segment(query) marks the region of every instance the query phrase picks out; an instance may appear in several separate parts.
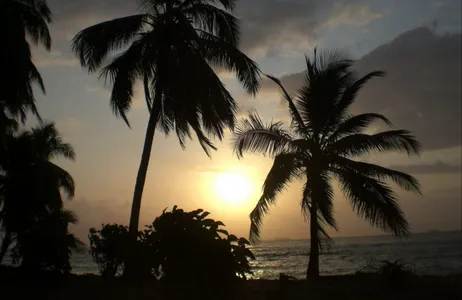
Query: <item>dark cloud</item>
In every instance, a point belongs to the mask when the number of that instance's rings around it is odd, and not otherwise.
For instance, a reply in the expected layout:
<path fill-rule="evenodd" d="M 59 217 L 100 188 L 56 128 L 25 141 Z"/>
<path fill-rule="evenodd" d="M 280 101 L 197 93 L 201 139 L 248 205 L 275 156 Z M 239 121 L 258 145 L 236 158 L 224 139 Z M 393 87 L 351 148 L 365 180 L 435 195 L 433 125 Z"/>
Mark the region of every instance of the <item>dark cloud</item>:
<path fill-rule="evenodd" d="M 281 46 L 281 42 L 291 42 L 292 45 L 296 39 L 304 41 L 316 39 L 315 29 L 322 21 L 326 13 L 332 6 L 334 1 L 328 0 L 314 0 L 290 1 L 266 0 L 262 1 L 248 0 L 239 2 L 238 13 L 242 21 L 243 36 L 241 45 L 244 50 L 254 50 L 261 47 L 272 46 Z"/>
<path fill-rule="evenodd" d="M 362 74 L 379 69 L 388 72 L 386 77 L 370 81 L 362 90 L 353 108 L 353 113 L 368 112 L 375 112 L 382 113 L 389 117 L 396 127 L 410 129 L 423 144 L 425 150 L 433 150 L 461 146 L 461 34 L 453 34 L 439 35 L 425 27 L 420 27 L 400 35 L 392 41 L 377 48 L 357 61 L 356 66 L 358 73 Z M 293 92 L 297 90 L 303 82 L 304 73 L 299 73 L 281 78 L 287 89 Z M 270 89 L 276 88 L 273 84 L 265 83 L 263 88 Z"/>
<path fill-rule="evenodd" d="M 264 51 L 264 55 L 285 47 L 295 48 L 299 45 L 313 45 L 316 39 L 316 30 L 323 25 L 337 25 L 341 24 L 360 25 L 366 24 L 372 19 L 377 18 L 378 14 L 371 12 L 366 4 L 358 0 L 345 2 L 338 0 L 288 0 L 284 1 L 276 0 L 239 0 L 236 15 L 242 20 L 241 25 L 243 33 L 241 46 L 244 51 Z M 137 0 L 117 0 L 105 1 L 81 0 L 77 1 L 63 0 L 48 0 L 54 14 L 54 31 L 60 36 L 68 40 L 81 29 L 92 24 L 113 18 L 136 13 L 138 7 Z"/>
<path fill-rule="evenodd" d="M 438 161 L 437 163 L 431 164 L 407 165 L 393 165 L 389 167 L 389 168 L 401 171 L 406 173 L 413 174 L 456 174 L 461 172 L 461 165 L 453 165 L 445 163 Z"/>

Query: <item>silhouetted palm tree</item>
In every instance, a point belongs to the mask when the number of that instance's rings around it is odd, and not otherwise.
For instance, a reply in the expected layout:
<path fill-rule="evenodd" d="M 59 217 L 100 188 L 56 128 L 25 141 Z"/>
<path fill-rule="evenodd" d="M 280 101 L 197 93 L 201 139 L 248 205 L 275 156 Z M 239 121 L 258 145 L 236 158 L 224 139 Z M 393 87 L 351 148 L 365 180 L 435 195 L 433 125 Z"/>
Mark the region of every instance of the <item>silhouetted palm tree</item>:
<path fill-rule="evenodd" d="M 0 159 L 0 225 L 5 234 L 2 243 L 0 253 L 0 263 L 13 239 L 20 233 L 29 229 L 41 218 L 48 215 L 53 211 L 61 211 L 63 204 L 61 190 L 70 198 L 74 196 L 74 181 L 69 173 L 55 164 L 51 160 L 58 158 L 75 159 L 75 154 L 71 145 L 63 142 L 53 123 L 48 123 L 16 135 L 7 135 L 5 145 L 6 153 Z"/>
<path fill-rule="evenodd" d="M 238 50 L 239 32 L 238 19 L 231 14 L 235 7 L 236 0 L 139 0 L 141 14 L 112 20 L 95 25 L 84 30 L 77 34 L 73 42 L 73 50 L 80 58 L 82 66 L 93 72 L 103 65 L 111 50 L 124 50 L 100 71 L 102 77 L 110 79 L 113 85 L 110 102 L 114 113 L 122 118 L 129 124 L 126 114 L 131 107 L 134 83 L 138 80 L 143 82 L 147 106 L 150 114 L 141 161 L 135 186 L 130 223 L 130 230 L 134 238 L 137 231 L 142 195 L 156 126 L 168 135 L 172 130 L 177 134 L 180 144 L 184 149 L 186 140 L 194 132 L 205 152 L 210 156 L 210 149 L 215 149 L 209 137 L 223 138 L 224 130 L 228 127 L 232 128 L 235 122 L 236 102 L 215 73 L 214 68 L 235 72 L 238 79 L 249 93 L 255 94 L 259 86 L 259 69 L 254 62 Z"/>
<path fill-rule="evenodd" d="M 294 100 L 275 77 L 268 76 L 280 86 L 289 105 L 292 118 L 291 130 L 285 129 L 282 122 L 265 124 L 255 112 L 237 126 L 235 133 L 234 149 L 239 158 L 246 152 L 268 154 L 274 157 L 274 163 L 263 185 L 263 193 L 251 215 L 250 239 L 254 241 L 258 240 L 263 217 L 276 200 L 276 196 L 293 180 L 301 179 L 305 180 L 301 205 L 302 211 L 310 220 L 311 249 L 307 277 L 319 277 L 319 255 L 321 236 L 327 237 L 325 226 L 337 228 L 333 213 L 333 193 L 332 178 L 338 179 L 343 192 L 359 216 L 368 221 L 373 225 L 399 236 L 405 236 L 409 234 L 408 224 L 398 204 L 397 197 L 385 180 L 391 180 L 405 190 L 419 192 L 419 182 L 413 177 L 404 173 L 361 161 L 355 159 L 373 152 L 404 151 L 410 154 L 419 154 L 421 146 L 408 130 L 394 130 L 371 134 L 364 132 L 373 121 L 380 120 L 391 126 L 390 121 L 382 115 L 373 113 L 360 114 L 355 116 L 348 114 L 348 110 L 362 86 L 371 78 L 385 75 L 379 70 L 368 74 L 358 80 L 351 70 L 352 61 L 343 59 L 339 52 L 326 53 L 318 56 L 315 49 L 314 60 L 306 59 L 307 69 L 305 81 Z"/>
<path fill-rule="evenodd" d="M 0 88 L 2 92 L 0 96 L 0 107 L 14 118 L 19 118 L 24 121 L 29 110 L 39 118 L 35 100 L 33 89 L 35 83 L 45 93 L 45 87 L 39 72 L 32 61 L 32 56 L 28 39 L 37 45 L 42 44 L 46 50 L 50 50 L 51 44 L 51 38 L 48 26 L 51 21 L 51 12 L 45 0 L 3 0 L 0 5 L 0 26 L 5 29 L 3 33 L 2 44 L 0 51 L 0 63 L 2 67 L 2 74 L 0 82 Z"/>
<path fill-rule="evenodd" d="M 70 259 L 73 250 L 77 251 L 81 249 L 83 244 L 79 239 L 69 232 L 69 224 L 77 224 L 77 219 L 73 211 L 60 209 L 50 211 L 49 213 L 37 219 L 29 229 L 19 233 L 13 251 L 13 261 L 17 263 L 21 262 L 21 266 L 30 270 L 50 270 L 61 273 L 66 274 L 71 272 Z"/>

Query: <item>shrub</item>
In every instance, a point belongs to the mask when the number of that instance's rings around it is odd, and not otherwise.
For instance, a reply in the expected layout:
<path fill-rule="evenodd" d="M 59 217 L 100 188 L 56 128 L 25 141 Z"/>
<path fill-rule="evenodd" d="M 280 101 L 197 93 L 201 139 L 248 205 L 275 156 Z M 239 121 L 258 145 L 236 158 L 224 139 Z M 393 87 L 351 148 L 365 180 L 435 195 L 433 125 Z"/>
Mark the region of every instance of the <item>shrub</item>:
<path fill-rule="evenodd" d="M 206 217 L 210 214 L 200 209 L 189 212 L 179 209 L 175 206 L 169 213 L 164 210 L 162 215 L 154 220 L 153 224 L 147 227 L 147 241 L 156 248 L 160 266 L 156 273 L 165 280 L 178 281 L 189 281 L 193 280 L 204 281 L 225 281 L 237 278 L 246 278 L 246 274 L 251 274 L 249 259 L 254 259 L 252 252 L 245 246 L 250 244 L 246 239 L 236 237 L 223 229 L 224 223 Z"/>
<path fill-rule="evenodd" d="M 102 229 L 98 230 L 92 227 L 89 232 L 90 252 L 94 261 L 98 265 L 101 275 L 104 277 L 112 277 L 122 274 L 125 260 L 127 255 L 127 247 L 129 240 L 129 233 L 128 228 L 129 227 L 115 224 L 102 224 Z"/>
<path fill-rule="evenodd" d="M 151 225 L 145 226 L 145 230 L 139 232 L 136 253 L 139 267 L 140 277 L 144 278 L 153 275 L 164 280 L 175 282 L 182 281 L 192 282 L 205 281 L 227 281 L 239 278 L 246 279 L 246 275 L 251 274 L 249 259 L 254 259 L 252 252 L 246 247 L 250 243 L 245 239 L 236 237 L 223 229 L 224 223 L 206 217 L 210 214 L 200 209 L 189 212 L 179 209 L 175 206 L 170 212 L 164 211 Z M 101 274 L 105 277 L 112 277 L 123 273 L 124 264 L 128 255 L 129 236 L 128 227 L 115 224 L 102 224 L 102 230 L 90 229 L 90 251 L 94 261 L 98 264 Z"/>
<path fill-rule="evenodd" d="M 401 287 L 405 283 L 407 279 L 411 278 L 414 273 L 407 264 L 403 263 L 399 259 L 392 261 L 386 260 L 378 261 L 374 259 L 366 265 L 366 269 L 360 271 L 356 274 L 367 273 L 372 273 L 376 274 L 380 276 L 384 279 L 386 283 L 394 287 Z"/>

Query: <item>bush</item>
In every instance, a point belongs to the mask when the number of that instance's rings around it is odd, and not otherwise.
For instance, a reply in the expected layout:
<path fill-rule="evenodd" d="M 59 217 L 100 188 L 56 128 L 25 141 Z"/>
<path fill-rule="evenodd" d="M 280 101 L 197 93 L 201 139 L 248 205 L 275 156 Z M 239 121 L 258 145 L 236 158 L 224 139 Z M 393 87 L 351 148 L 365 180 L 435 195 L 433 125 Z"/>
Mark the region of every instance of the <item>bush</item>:
<path fill-rule="evenodd" d="M 170 213 L 165 211 L 160 217 L 156 218 L 152 225 L 147 227 L 147 239 L 151 245 L 155 245 L 159 259 L 159 265 L 158 276 L 166 280 L 177 281 L 189 281 L 193 280 L 206 281 L 226 281 L 238 278 L 246 279 L 246 274 L 252 274 L 248 259 L 254 259 L 252 252 L 245 246 L 250 244 L 244 237 L 239 239 L 222 228 L 225 224 L 206 217 L 210 214 L 200 209 L 189 212 L 179 209 L 175 206 Z"/>
<path fill-rule="evenodd" d="M 182 281 L 194 282 L 203 281 L 227 281 L 239 278 L 246 279 L 246 275 L 251 274 L 249 259 L 254 259 L 252 252 L 245 246 L 250 244 L 245 238 L 238 239 L 235 235 L 230 234 L 225 230 L 222 222 L 207 218 L 209 214 L 200 209 L 189 212 L 179 209 L 175 206 L 170 212 L 163 211 L 162 215 L 155 219 L 151 225 L 145 226 L 145 230 L 138 234 L 136 254 L 138 260 L 140 277 L 145 277 L 153 275 L 161 279 L 175 282 Z M 128 256 L 129 235 L 127 226 L 103 224 L 102 230 L 91 229 L 89 234 L 90 244 L 90 251 L 94 261 L 98 264 L 101 274 L 106 277 L 112 277 L 123 273 L 124 263 Z"/>
<path fill-rule="evenodd" d="M 373 273 L 378 275 L 382 277 L 390 285 L 398 287 L 402 285 L 408 279 L 414 275 L 413 271 L 411 270 L 409 266 L 403 263 L 399 259 L 392 261 L 387 260 L 379 261 L 373 260 L 367 264 L 366 269 L 356 273 Z"/>
<path fill-rule="evenodd" d="M 91 228 L 89 232 L 90 252 L 94 261 L 98 265 L 101 275 L 104 277 L 112 277 L 122 274 L 125 260 L 127 255 L 127 246 L 129 242 L 129 234 L 128 227 L 115 224 L 102 224 L 102 229 L 98 230 Z"/>

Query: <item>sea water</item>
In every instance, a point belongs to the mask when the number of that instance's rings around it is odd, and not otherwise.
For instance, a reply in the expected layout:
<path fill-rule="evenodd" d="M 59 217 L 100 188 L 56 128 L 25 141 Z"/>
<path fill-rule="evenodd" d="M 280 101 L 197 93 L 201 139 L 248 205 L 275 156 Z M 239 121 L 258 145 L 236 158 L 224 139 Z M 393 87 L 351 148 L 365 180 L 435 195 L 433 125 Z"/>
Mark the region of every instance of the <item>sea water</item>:
<path fill-rule="evenodd" d="M 355 237 L 345 238 L 335 238 L 332 247 L 320 254 L 320 271 L 322 275 L 332 275 L 351 274 L 384 260 L 393 261 L 400 259 L 402 263 L 418 274 L 439 275 L 458 273 L 462 273 L 462 232 L 438 232 L 418 234 L 414 234 L 408 239 L 400 240 L 390 236 Z M 304 278 L 309 259 L 309 240 L 288 240 L 286 241 L 265 241 L 251 248 L 257 260 L 251 262 L 253 273 L 252 278 L 277 279 L 280 272 L 299 278 Z M 73 273 L 79 274 L 92 273 L 98 273 L 97 267 L 93 262 L 87 250 L 73 255 L 72 260 Z"/>

